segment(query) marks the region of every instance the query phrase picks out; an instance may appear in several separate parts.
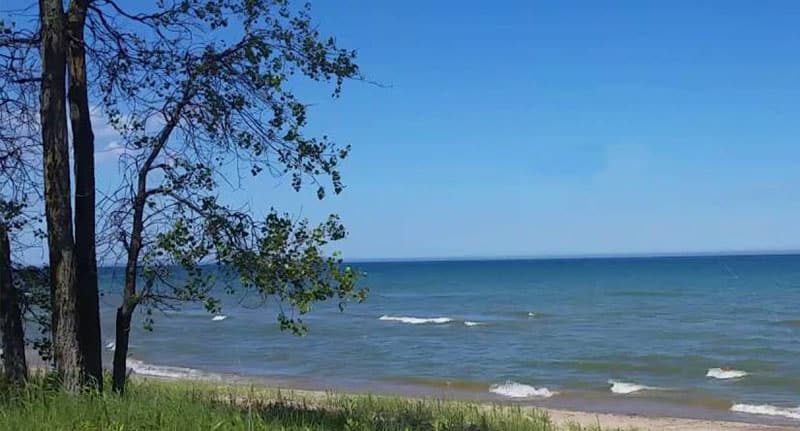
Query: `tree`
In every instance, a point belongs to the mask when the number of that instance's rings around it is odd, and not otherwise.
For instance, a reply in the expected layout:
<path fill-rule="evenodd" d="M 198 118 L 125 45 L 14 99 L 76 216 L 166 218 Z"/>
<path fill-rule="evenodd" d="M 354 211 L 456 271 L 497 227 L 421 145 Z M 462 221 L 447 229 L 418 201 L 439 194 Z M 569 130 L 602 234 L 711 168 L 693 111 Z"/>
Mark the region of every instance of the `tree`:
<path fill-rule="evenodd" d="M 36 34 L 18 30 L 11 25 L 0 21 L 0 330 L 2 334 L 3 366 L 5 378 L 12 382 L 23 383 L 27 377 L 23 320 L 24 297 L 20 291 L 20 281 L 15 273 L 12 255 L 12 240 L 16 239 L 17 249 L 24 244 L 17 238 L 22 230 L 38 221 L 36 214 L 30 212 L 30 206 L 39 196 L 37 192 L 39 181 L 40 146 L 37 110 L 38 104 L 32 100 L 36 92 L 34 59 Z"/>
<path fill-rule="evenodd" d="M 96 94 L 108 119 L 123 137 L 121 148 L 122 187 L 104 202 L 106 221 L 102 242 L 126 261 L 124 298 L 117 312 L 116 347 L 114 365 L 115 389 L 123 391 L 130 324 L 135 309 L 142 304 L 147 311 L 183 301 L 202 301 L 211 312 L 220 306 L 214 284 L 255 292 L 293 310 L 279 313 L 280 327 L 301 333 L 306 329 L 299 315 L 308 312 L 314 302 L 337 297 L 342 307 L 348 300 L 361 300 L 366 292 L 355 287 L 356 273 L 343 265 L 338 255 L 326 256 L 328 244 L 347 235 L 335 215 L 316 227 L 272 210 L 259 218 L 246 208 L 237 208 L 219 197 L 219 184 L 232 176 L 269 174 L 290 176 L 295 190 L 311 180 L 321 200 L 327 191 L 322 181 L 326 176 L 337 194 L 343 189 L 337 164 L 350 150 L 326 139 L 306 136 L 307 108 L 292 92 L 292 85 L 301 79 L 333 84 L 333 95 L 338 97 L 344 79 L 360 79 L 354 52 L 338 48 L 333 39 L 324 40 L 312 25 L 308 7 L 294 8 L 284 0 L 179 0 L 159 2 L 155 13 L 128 12 L 112 0 L 72 0 L 66 13 L 60 0 L 40 0 L 36 46 L 40 47 L 40 123 L 52 306 L 53 356 L 66 388 L 73 389 L 98 376 L 100 336 L 97 291 L 93 141 L 88 96 Z M 66 120 L 66 69 L 69 73 L 69 102 L 76 184 L 74 238 Z M 187 275 L 179 285 L 171 275 L 176 267 Z M 205 265 L 215 263 L 219 271 L 208 271 Z"/>
<path fill-rule="evenodd" d="M 24 330 L 22 324 L 21 303 L 13 284 L 10 239 L 6 223 L 0 223 L 0 329 L 2 329 L 3 366 L 5 378 L 10 381 L 19 383 L 25 381 L 27 377 L 27 365 L 25 355 Z"/>
<path fill-rule="evenodd" d="M 75 216 L 75 267 L 78 298 L 77 311 L 80 317 L 78 321 L 78 339 L 84 362 L 84 371 L 98 389 L 102 390 L 103 376 L 101 330 L 99 308 L 99 296 L 97 275 L 95 222 L 96 198 L 94 163 L 94 139 L 91 122 L 88 90 L 85 42 L 85 29 L 89 0 L 72 0 L 66 16 L 68 45 L 67 45 L 69 80 L 69 100 L 76 187 L 74 200 Z"/>
<path fill-rule="evenodd" d="M 37 131 L 45 139 L 37 140 L 44 150 L 35 152 L 44 163 L 44 191 L 50 249 L 53 316 L 50 327 L 57 332 L 54 337 L 54 351 L 58 369 L 69 387 L 91 383 L 100 388 L 102 383 L 101 344 L 95 249 L 95 219 L 94 146 L 90 119 L 84 36 L 88 0 L 73 0 L 65 14 L 62 2 L 45 1 L 39 3 L 39 28 L 18 30 L 8 27 L 2 40 L 2 47 L 11 59 L 24 49 L 26 53 L 39 48 L 42 57 L 35 61 L 5 61 L 2 73 L 12 78 L 8 82 L 15 85 L 37 83 L 41 85 L 41 103 L 31 103 L 23 92 L 16 91 L 14 119 L 8 123 L 10 129 L 26 124 L 18 113 L 22 106 L 29 112 L 36 105 L 40 109 L 41 122 L 36 118 Z M 66 124 L 66 96 L 69 101 L 69 115 L 72 125 L 72 146 L 74 150 L 74 173 L 76 181 L 73 237 L 70 178 Z M 67 83 L 65 68 L 69 65 L 69 90 L 68 97 L 64 87 Z M 20 77 L 20 65 L 29 76 Z M 22 17 L 25 10 L 18 10 L 15 16 Z M 26 88 L 31 95 L 36 93 L 30 88 Z"/>
<path fill-rule="evenodd" d="M 104 112 L 123 138 L 121 151 L 122 187 L 106 202 L 107 226 L 102 230 L 111 248 L 120 251 L 126 264 L 122 303 L 117 311 L 114 363 L 114 389 L 123 392 L 131 319 L 138 305 L 149 310 L 183 301 L 200 301 L 212 312 L 220 307 L 214 286 L 222 283 L 228 291 L 239 288 L 270 298 L 293 311 L 279 313 L 281 328 L 301 333 L 306 329 L 300 316 L 309 311 L 314 302 L 338 297 L 342 308 L 347 301 L 364 299 L 365 291 L 356 287 L 357 272 L 343 265 L 338 255 L 325 256 L 327 244 L 343 238 L 347 233 L 335 215 L 316 227 L 272 210 L 260 218 L 246 208 L 235 208 L 219 196 L 219 184 L 230 176 L 269 174 L 290 176 L 297 191 L 309 180 L 316 186 L 319 199 L 327 193 L 321 179 L 328 177 L 336 194 L 343 189 L 337 164 L 350 150 L 326 139 L 306 136 L 307 108 L 291 90 L 299 78 L 333 84 L 333 96 L 339 96 L 344 79 L 360 79 L 354 52 L 338 48 L 333 39 L 323 39 L 312 24 L 308 6 L 294 9 L 285 0 L 187 0 L 161 3 L 153 13 L 129 13 L 111 0 L 91 2 L 89 19 L 95 42 L 86 46 L 99 71 Z M 171 275 L 177 267 L 185 274 L 180 284 Z M 204 265 L 217 264 L 211 271 Z"/>
<path fill-rule="evenodd" d="M 66 114 L 66 22 L 62 0 L 39 0 L 39 9 L 41 44 L 40 118 L 42 138 L 45 208 L 49 254 L 52 309 L 53 352 L 56 365 L 64 387 L 69 390 L 76 390 L 84 384 L 86 376 L 84 372 L 84 359 L 78 339 L 78 299 L 75 252 L 73 237 L 72 214 Z"/>

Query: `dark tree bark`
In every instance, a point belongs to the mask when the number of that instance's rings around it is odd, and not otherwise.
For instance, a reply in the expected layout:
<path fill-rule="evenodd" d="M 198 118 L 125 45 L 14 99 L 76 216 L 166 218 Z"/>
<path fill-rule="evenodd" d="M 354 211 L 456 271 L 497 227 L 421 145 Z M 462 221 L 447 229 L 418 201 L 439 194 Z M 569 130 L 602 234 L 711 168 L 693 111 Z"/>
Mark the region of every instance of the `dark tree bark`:
<path fill-rule="evenodd" d="M 143 224 L 143 216 L 145 200 L 144 192 L 146 188 L 146 175 L 141 175 L 139 182 L 139 189 L 141 193 L 138 194 L 134 204 L 134 220 L 131 241 L 128 251 L 128 260 L 126 264 L 125 281 L 122 305 L 117 309 L 116 316 L 115 347 L 113 363 L 113 390 L 119 393 L 123 393 L 125 388 L 127 367 L 126 361 L 129 344 L 130 329 L 132 314 L 138 302 L 136 292 L 136 281 L 138 266 L 138 260 L 141 248 Z"/>
<path fill-rule="evenodd" d="M 45 205 L 48 239 L 52 309 L 52 330 L 53 352 L 57 370 L 64 388 L 73 391 L 79 388 L 83 381 L 83 360 L 77 336 L 78 332 L 77 295 L 71 205 L 70 177 L 67 133 L 65 81 L 66 55 L 66 35 L 64 11 L 62 0 L 39 0 L 41 29 L 42 73 L 40 101 L 43 156 Z"/>
<path fill-rule="evenodd" d="M 96 256 L 94 154 L 94 137 L 91 125 L 86 70 L 86 56 L 84 44 L 84 32 L 88 0 L 73 0 L 67 14 L 69 93 L 70 116 L 73 140 L 75 180 L 75 250 L 79 322 L 78 337 L 84 361 L 85 372 L 97 388 L 102 390 L 102 350 Z"/>
<path fill-rule="evenodd" d="M 115 346 L 113 362 L 113 390 L 120 394 L 124 393 L 127 373 L 126 360 L 128 351 L 130 328 L 133 307 L 128 306 L 124 304 L 118 308 L 116 314 Z"/>
<path fill-rule="evenodd" d="M 25 345 L 19 295 L 13 284 L 10 250 L 10 244 L 8 231 L 5 225 L 0 224 L 0 329 L 2 333 L 2 341 L 4 376 L 8 381 L 18 384 L 23 383 L 27 378 L 27 367 L 25 355 Z"/>

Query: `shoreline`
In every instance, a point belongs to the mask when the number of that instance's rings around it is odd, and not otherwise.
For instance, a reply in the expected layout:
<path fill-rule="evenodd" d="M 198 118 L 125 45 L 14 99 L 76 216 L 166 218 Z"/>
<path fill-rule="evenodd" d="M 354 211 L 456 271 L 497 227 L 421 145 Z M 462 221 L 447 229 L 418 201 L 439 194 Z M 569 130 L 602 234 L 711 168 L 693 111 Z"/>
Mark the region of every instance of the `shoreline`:
<path fill-rule="evenodd" d="M 476 405 L 482 407 L 520 408 L 529 411 L 536 410 L 546 412 L 557 426 L 567 426 L 572 422 L 588 427 L 600 425 L 605 429 L 619 429 L 687 431 L 787 431 L 800 429 L 800 422 L 791 419 L 759 415 L 745 415 L 731 419 L 730 415 L 741 416 L 728 410 L 715 410 L 699 405 L 670 404 L 667 400 L 640 396 L 630 397 L 596 397 L 570 393 L 547 398 L 512 399 L 492 394 L 477 392 L 474 388 L 442 387 L 396 382 L 352 382 L 348 383 L 307 379 L 250 376 L 246 375 L 207 372 L 185 367 L 154 365 L 128 357 L 128 370 L 130 378 L 135 381 L 176 382 L 207 387 L 223 393 L 234 391 L 241 395 L 255 395 L 264 400 L 279 394 L 311 401 L 337 396 L 360 397 L 370 396 L 389 399 L 430 400 Z M 28 351 L 28 359 L 34 363 L 30 370 L 43 370 L 49 368 L 34 352 Z M 184 373 L 180 375 L 157 373 L 164 369 Z M 139 366 L 130 367 L 133 362 Z"/>
<path fill-rule="evenodd" d="M 432 399 L 486 405 L 516 406 L 571 413 L 580 413 L 591 417 L 599 416 L 638 418 L 663 418 L 714 423 L 735 423 L 768 427 L 764 429 L 798 429 L 800 421 L 782 416 L 738 412 L 731 409 L 736 402 L 673 392 L 666 390 L 645 391 L 633 394 L 618 394 L 569 390 L 545 396 L 533 396 L 516 398 L 493 393 L 491 385 L 475 383 L 467 385 L 441 385 L 445 380 L 432 379 L 390 380 L 344 380 L 311 376 L 301 377 L 256 376 L 231 373 L 217 373 L 188 368 L 164 366 L 151 366 L 160 371 L 168 370 L 179 372 L 171 375 L 148 374 L 150 367 L 139 370 L 138 376 L 163 378 L 171 380 L 206 382 L 221 385 L 251 386 L 317 393 L 331 393 L 351 395 L 370 395 L 411 399 Z M 528 389 L 537 389 L 522 384 Z"/>
<path fill-rule="evenodd" d="M 507 400 L 471 399 L 467 397 L 459 397 L 457 392 L 451 391 L 438 394 L 418 395 L 400 392 L 387 392 L 376 386 L 377 391 L 358 389 L 330 389 L 310 388 L 267 379 L 220 375 L 182 378 L 159 376 L 151 376 L 132 373 L 131 377 L 136 381 L 177 382 L 208 387 L 227 397 L 233 395 L 242 402 L 254 399 L 265 401 L 281 399 L 313 403 L 329 398 L 340 397 L 373 397 L 389 399 L 422 400 L 434 400 L 450 403 L 475 405 L 482 409 L 499 408 L 508 409 L 519 408 L 525 411 L 538 411 L 547 413 L 555 425 L 565 427 L 576 424 L 586 427 L 595 427 L 599 425 L 603 429 L 633 429 L 640 431 L 785 431 L 797 430 L 797 426 L 780 424 L 768 424 L 752 422 L 679 417 L 674 416 L 612 413 L 577 409 L 567 409 L 548 406 L 534 400 Z"/>

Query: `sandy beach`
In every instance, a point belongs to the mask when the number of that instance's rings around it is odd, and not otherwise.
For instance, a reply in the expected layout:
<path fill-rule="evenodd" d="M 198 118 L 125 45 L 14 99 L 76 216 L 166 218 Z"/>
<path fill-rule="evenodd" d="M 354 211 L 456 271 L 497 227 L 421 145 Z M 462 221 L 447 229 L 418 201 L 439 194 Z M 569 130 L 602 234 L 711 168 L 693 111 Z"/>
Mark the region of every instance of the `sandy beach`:
<path fill-rule="evenodd" d="M 535 407 L 522 407 L 526 409 L 545 411 L 556 425 L 567 426 L 571 424 L 578 424 L 584 427 L 589 427 L 599 425 L 604 429 L 634 429 L 642 431 L 788 431 L 800 429 L 800 423 L 797 427 L 789 426 L 777 426 L 738 422 L 733 422 L 667 417 L 652 417 L 629 415 L 609 414 L 579 411 L 574 411 Z M 331 392 L 300 390 L 289 390 L 288 396 L 296 396 L 301 399 L 312 400 L 322 397 L 330 396 Z M 499 404 L 479 403 L 488 408 Z M 365 395 L 356 393 L 347 395 Z M 283 395 L 288 394 L 283 389 Z"/>
<path fill-rule="evenodd" d="M 664 417 L 648 417 L 590 413 L 548 409 L 544 409 L 557 424 L 577 423 L 586 426 L 599 424 L 603 427 L 612 429 L 617 428 L 623 429 L 634 428 L 639 430 L 656 431 L 782 431 L 797 430 L 799 427 L 786 427 L 762 425 L 746 423 L 701 420 Z"/>
<path fill-rule="evenodd" d="M 797 426 L 785 425 L 769 425 L 745 422 L 722 421 L 661 416 L 649 416 L 601 413 L 534 406 L 521 406 L 522 409 L 545 411 L 556 425 L 563 426 L 578 424 L 584 427 L 600 426 L 604 429 L 632 429 L 644 431 L 790 431 L 800 429 L 800 421 Z M 249 379 L 244 377 L 199 375 L 195 378 L 179 378 L 143 375 L 132 373 L 130 377 L 140 381 L 180 381 L 212 388 L 227 396 L 233 394 L 245 404 L 248 400 L 270 401 L 278 398 L 312 404 L 328 397 L 344 396 L 348 397 L 371 396 L 420 399 L 416 396 L 400 393 L 389 393 L 379 388 L 374 392 L 358 390 L 347 391 L 306 389 L 287 387 L 285 383 L 272 382 L 261 379 Z M 466 401 L 451 393 L 444 398 L 448 402 L 460 403 L 465 402 L 474 403 L 486 408 L 501 407 L 513 408 L 518 403 L 506 402 Z M 27 355 L 32 364 L 32 370 L 42 371 L 48 368 L 46 364 L 34 350 L 28 350 Z M 432 399 L 426 395 L 425 399 Z"/>
<path fill-rule="evenodd" d="M 652 416 L 614 414 L 567 410 L 529 406 L 521 406 L 523 410 L 546 412 L 556 425 L 566 427 L 575 424 L 589 428 L 599 426 L 604 430 L 671 431 L 791 431 L 800 429 L 800 423 L 796 426 L 783 425 L 781 426 L 739 422 Z M 328 397 L 346 397 L 377 396 L 368 392 L 346 392 L 300 389 L 295 389 L 244 380 L 237 380 L 231 383 L 223 383 L 202 379 L 180 379 L 187 382 L 193 382 L 200 385 L 209 385 L 220 392 L 226 398 L 233 395 L 243 403 L 253 400 L 268 402 L 278 398 L 307 405 L 313 405 Z M 475 402 L 483 408 L 516 408 L 515 403 Z M 137 378 L 154 381 L 175 380 L 170 378 L 140 376 Z M 381 395 L 377 397 L 396 397 L 414 399 L 419 398 L 400 394 L 394 395 Z M 463 403 L 464 401 L 448 398 L 446 402 Z"/>
<path fill-rule="evenodd" d="M 229 376 L 205 374 L 199 374 L 195 377 L 184 376 L 180 378 L 139 374 L 132 372 L 131 377 L 136 380 L 153 382 L 178 381 L 209 388 L 218 391 L 226 397 L 233 394 L 245 404 L 248 400 L 269 401 L 279 398 L 299 402 L 307 402 L 312 405 L 328 397 L 343 396 L 347 397 L 374 396 L 392 398 L 423 399 L 443 399 L 447 402 L 476 404 L 488 409 L 498 407 L 510 409 L 520 405 L 522 409 L 545 411 L 556 425 L 563 426 L 578 424 L 583 427 L 591 427 L 599 425 L 603 430 L 624 430 L 633 429 L 643 431 L 791 431 L 800 429 L 800 420 L 797 425 L 769 425 L 756 423 L 712 420 L 662 416 L 615 414 L 524 405 L 514 402 L 470 400 L 457 392 L 442 393 L 441 396 L 431 393 L 419 396 L 408 392 L 393 392 L 384 387 L 377 387 L 373 390 L 361 388 L 340 390 L 336 389 L 326 390 L 293 387 L 291 383 L 249 378 L 241 376 Z M 32 370 L 40 372 L 49 368 L 46 362 L 33 350 L 28 350 L 27 354 Z M 753 421 L 758 421 L 759 416 L 752 416 Z M 764 416 L 765 420 L 772 419 Z"/>

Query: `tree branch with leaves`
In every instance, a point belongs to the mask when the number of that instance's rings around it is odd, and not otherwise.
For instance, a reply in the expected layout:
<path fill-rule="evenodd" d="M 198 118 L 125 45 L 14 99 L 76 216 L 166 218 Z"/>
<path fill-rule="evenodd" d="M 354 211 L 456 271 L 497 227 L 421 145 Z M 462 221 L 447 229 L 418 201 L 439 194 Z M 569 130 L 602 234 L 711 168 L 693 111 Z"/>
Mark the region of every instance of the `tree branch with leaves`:
<path fill-rule="evenodd" d="M 338 164 L 350 151 L 325 137 L 307 136 L 308 108 L 292 91 L 292 85 L 302 81 L 328 84 L 333 97 L 339 97 L 344 80 L 361 80 L 354 52 L 339 48 L 332 38 L 324 39 L 313 26 L 308 5 L 296 8 L 281 0 L 164 1 L 154 13 L 129 13 L 113 1 L 92 2 L 88 19 L 95 39 L 104 41 L 86 52 L 97 68 L 104 111 L 121 136 L 125 150 L 120 159 L 122 186 L 105 200 L 104 244 L 126 261 L 122 303 L 117 311 L 114 388 L 123 391 L 131 319 L 137 307 L 161 307 L 175 302 L 198 301 L 212 312 L 219 309 L 218 285 L 227 291 L 242 290 L 275 300 L 283 308 L 278 317 L 281 327 L 302 334 L 306 329 L 301 317 L 316 302 L 336 298 L 342 307 L 349 301 L 364 299 L 366 291 L 356 286 L 357 272 L 345 266 L 338 255 L 326 255 L 329 244 L 345 237 L 345 229 L 335 215 L 316 227 L 273 210 L 258 216 L 219 197 L 227 176 L 290 176 L 293 189 L 300 191 L 306 183 L 314 184 L 318 198 L 323 199 L 329 186 L 336 194 L 344 190 Z M 180 283 L 170 276 L 181 271 Z"/>

